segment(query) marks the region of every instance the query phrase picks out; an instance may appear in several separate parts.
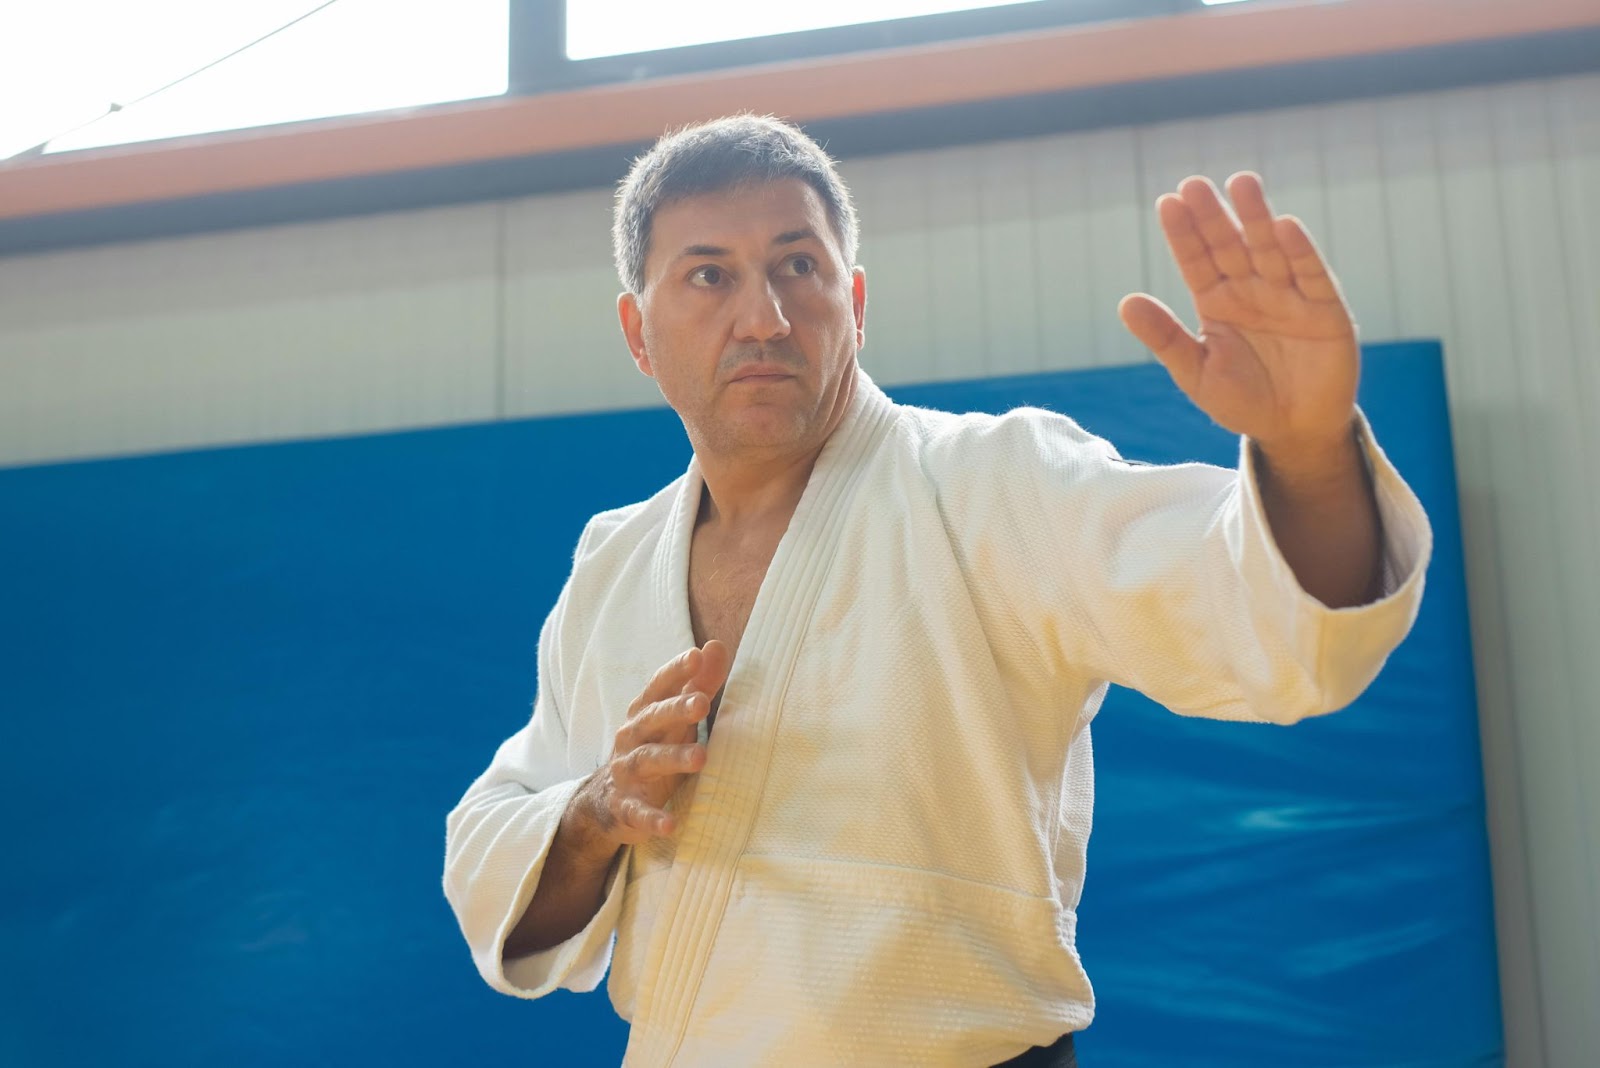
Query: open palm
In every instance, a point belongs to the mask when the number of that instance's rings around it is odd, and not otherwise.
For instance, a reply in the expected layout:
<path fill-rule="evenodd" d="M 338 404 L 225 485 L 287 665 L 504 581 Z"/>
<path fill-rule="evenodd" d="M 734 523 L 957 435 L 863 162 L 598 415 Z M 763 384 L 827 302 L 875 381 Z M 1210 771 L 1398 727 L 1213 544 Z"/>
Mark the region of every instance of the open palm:
<path fill-rule="evenodd" d="M 1118 310 L 1127 328 L 1157 356 L 1186 395 L 1221 426 L 1267 445 L 1329 442 L 1349 432 L 1360 368 L 1356 327 L 1337 283 L 1299 219 L 1271 214 L 1259 176 L 1242 171 L 1226 183 L 1239 221 L 1228 212 L 1215 186 L 1206 178 L 1190 177 L 1156 203 L 1162 228 L 1194 303 L 1199 322 L 1199 333 L 1191 332 L 1164 303 L 1144 293 L 1124 297 Z"/>

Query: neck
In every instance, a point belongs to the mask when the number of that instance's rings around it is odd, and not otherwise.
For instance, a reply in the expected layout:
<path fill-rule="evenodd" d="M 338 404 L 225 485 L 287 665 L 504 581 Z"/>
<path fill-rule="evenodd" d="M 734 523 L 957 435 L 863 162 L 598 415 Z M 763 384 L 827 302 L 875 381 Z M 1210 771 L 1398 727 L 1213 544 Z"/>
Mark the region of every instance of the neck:
<path fill-rule="evenodd" d="M 791 515 L 802 495 L 821 449 L 820 445 L 802 455 L 756 463 L 748 462 L 719 464 L 711 458 L 703 458 L 700 465 L 705 487 L 700 506 L 699 523 L 737 527 Z"/>
<path fill-rule="evenodd" d="M 705 487 L 698 522 L 737 527 L 776 518 L 787 521 L 803 494 L 818 456 L 841 422 L 855 395 L 856 383 L 853 374 L 840 391 L 821 439 L 793 452 L 759 455 L 745 453 L 732 455 L 696 451 Z"/>

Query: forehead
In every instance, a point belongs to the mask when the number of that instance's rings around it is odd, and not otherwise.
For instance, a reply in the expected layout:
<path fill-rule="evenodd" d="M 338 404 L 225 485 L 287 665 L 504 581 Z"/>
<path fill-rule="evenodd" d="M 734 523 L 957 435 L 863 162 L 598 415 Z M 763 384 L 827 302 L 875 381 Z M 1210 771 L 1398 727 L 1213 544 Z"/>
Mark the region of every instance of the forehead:
<path fill-rule="evenodd" d="M 836 243 L 822 198 L 810 184 L 798 178 L 758 184 L 747 184 L 675 200 L 658 208 L 652 221 L 649 257 L 651 263 L 665 262 L 690 246 L 712 246 L 735 249 L 754 244 L 767 245 L 775 236 L 809 228 L 832 247 Z"/>

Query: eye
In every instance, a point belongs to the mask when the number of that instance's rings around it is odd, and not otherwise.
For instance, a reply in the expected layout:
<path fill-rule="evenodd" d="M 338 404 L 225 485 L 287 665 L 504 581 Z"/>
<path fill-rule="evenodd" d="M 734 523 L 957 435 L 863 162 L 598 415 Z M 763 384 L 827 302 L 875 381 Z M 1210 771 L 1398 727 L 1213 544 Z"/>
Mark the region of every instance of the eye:
<path fill-rule="evenodd" d="M 693 285 L 705 288 L 713 288 L 722 284 L 726 279 L 726 272 L 721 268 L 713 264 L 708 264 L 696 268 L 689 276 L 689 281 Z"/>
<path fill-rule="evenodd" d="M 817 268 L 816 260 L 812 256 L 805 254 L 800 254 L 791 257 L 785 261 L 780 269 L 782 273 L 792 276 L 804 276 L 814 274 Z"/>

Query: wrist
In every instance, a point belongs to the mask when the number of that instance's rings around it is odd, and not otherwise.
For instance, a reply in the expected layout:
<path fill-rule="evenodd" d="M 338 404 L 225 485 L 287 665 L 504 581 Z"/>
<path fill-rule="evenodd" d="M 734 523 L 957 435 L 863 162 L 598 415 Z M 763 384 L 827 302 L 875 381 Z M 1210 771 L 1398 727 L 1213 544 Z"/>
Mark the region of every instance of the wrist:
<path fill-rule="evenodd" d="M 563 814 L 560 827 L 560 834 L 568 840 L 572 855 L 584 868 L 607 868 L 624 843 L 609 833 L 603 800 L 597 790 L 596 776 L 591 776 L 582 785 Z"/>
<path fill-rule="evenodd" d="M 1316 484 L 1348 478 L 1352 472 L 1358 472 L 1364 467 L 1356 421 L 1353 417 L 1343 430 L 1332 434 L 1271 441 L 1250 439 L 1254 458 L 1262 474 L 1289 484 Z"/>

